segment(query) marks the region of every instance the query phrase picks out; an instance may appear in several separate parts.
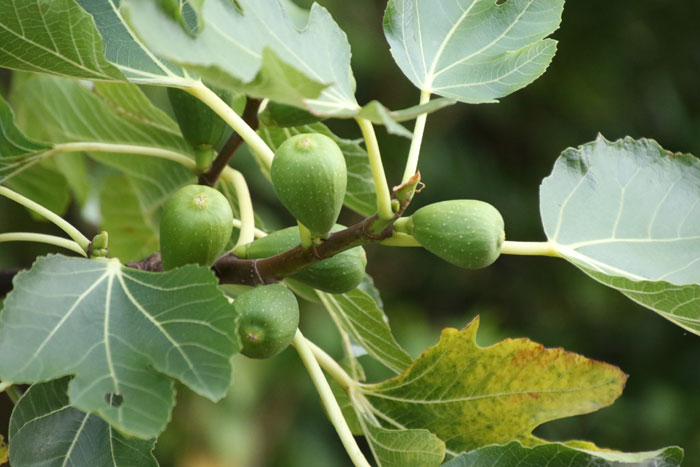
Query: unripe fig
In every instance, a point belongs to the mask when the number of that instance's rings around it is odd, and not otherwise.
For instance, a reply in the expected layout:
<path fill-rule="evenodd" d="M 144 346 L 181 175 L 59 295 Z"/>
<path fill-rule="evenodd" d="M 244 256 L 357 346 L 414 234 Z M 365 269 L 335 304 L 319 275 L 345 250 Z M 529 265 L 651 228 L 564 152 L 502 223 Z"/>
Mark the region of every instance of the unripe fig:
<path fill-rule="evenodd" d="M 357 287 L 364 277 L 367 260 L 363 247 L 359 246 L 342 252 L 332 257 L 316 263 L 296 272 L 289 277 L 319 290 L 330 293 L 345 293 Z M 253 259 L 270 257 L 290 249 L 300 244 L 299 227 L 291 227 L 274 232 L 247 245 L 242 256 Z M 336 224 L 331 231 L 344 230 L 343 226 Z"/>
<path fill-rule="evenodd" d="M 163 269 L 168 270 L 187 264 L 194 263 L 204 266 L 211 266 L 221 253 L 231 236 L 233 217 L 229 202 L 220 192 L 210 187 L 199 185 L 189 185 L 179 189 L 165 205 L 160 225 L 160 244 Z"/>
<path fill-rule="evenodd" d="M 167 91 L 169 100 L 175 114 L 177 122 L 186 141 L 195 148 L 202 146 L 210 146 L 218 150 L 222 144 L 226 141 L 233 131 L 223 119 L 200 100 L 183 90 L 169 87 Z M 228 104 L 233 99 L 230 92 L 214 90 L 218 96 Z"/>
<path fill-rule="evenodd" d="M 335 142 L 327 136 L 316 133 L 294 135 L 279 146 L 271 165 L 271 179 L 278 198 L 296 219 L 309 229 L 313 237 L 324 237 L 334 225 L 342 207 L 347 185 L 347 170 L 343 154 Z"/>
<path fill-rule="evenodd" d="M 499 257 L 502 244 L 505 238 L 503 219 L 498 210 L 486 202 L 475 200 L 451 200 L 428 205 L 418 210 L 411 216 L 407 226 L 408 230 L 422 246 L 432 253 L 453 264 L 468 269 L 479 269 L 489 266 Z"/>
<path fill-rule="evenodd" d="M 299 310 L 298 303 L 294 294 L 281 284 L 271 284 L 257 287 L 240 295 L 234 302 L 234 306 L 240 317 L 238 332 L 242 346 L 241 353 L 247 357 L 260 359 L 273 357 L 289 346 L 293 339 L 299 323 Z"/>

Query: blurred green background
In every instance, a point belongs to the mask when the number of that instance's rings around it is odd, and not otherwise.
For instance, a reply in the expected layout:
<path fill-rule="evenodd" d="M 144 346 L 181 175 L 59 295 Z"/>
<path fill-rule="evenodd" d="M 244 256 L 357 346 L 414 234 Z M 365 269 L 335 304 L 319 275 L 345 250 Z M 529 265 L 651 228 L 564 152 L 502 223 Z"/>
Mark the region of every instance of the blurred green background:
<path fill-rule="evenodd" d="M 558 53 L 546 74 L 530 86 L 496 104 L 475 106 L 459 105 L 429 117 L 420 166 L 426 188 L 416 199 L 414 208 L 443 199 L 479 198 L 494 204 L 505 216 L 507 237 L 512 240 L 544 240 L 538 214 L 538 187 L 563 149 L 593 140 L 599 131 L 610 140 L 627 135 L 657 139 L 666 149 L 700 154 L 700 3 L 677 0 L 640 0 L 633 2 L 603 0 L 567 1 L 562 26 L 553 36 L 560 41 Z M 482 316 L 480 343 L 485 346 L 504 338 L 526 336 L 549 347 L 559 347 L 616 365 L 630 375 L 624 395 L 612 406 L 592 414 L 549 423 L 535 433 L 550 440 L 586 439 L 605 447 L 630 451 L 649 450 L 676 444 L 686 449 L 686 466 L 700 465 L 700 339 L 593 281 L 562 261 L 546 258 L 503 257 L 487 270 L 469 272 L 454 267 L 421 250 L 368 247 L 369 270 L 382 294 L 389 319 L 400 343 L 415 356 L 438 340 L 440 329 L 447 326 L 462 327 L 477 315 Z M 163 466 L 223 467 L 238 466 L 347 466 L 348 460 L 294 351 L 288 350 L 274 360 L 261 362 L 236 357 L 234 382 L 228 398 L 215 406 L 181 388 L 173 422 L 157 446 L 157 454 Z M 322 0 L 350 39 L 360 104 L 376 98 L 391 108 L 403 108 L 417 103 L 418 93 L 394 65 L 380 27 L 385 1 Z M 303 313 L 302 330 L 334 356 L 339 356 L 336 334 L 325 312 L 307 303 Z M 410 142 L 378 130 L 390 184 L 398 183 Z M 271 225 L 291 223 L 260 176 L 252 179 L 255 205 Z M 53 231 L 49 225 L 36 226 L 23 210 L 0 200 L 0 230 Z M 29 267 L 34 256 L 50 250 L 0 245 L 0 266 Z M 344 137 L 360 137 L 352 122 L 330 122 L 330 126 Z M 241 153 L 233 162 L 248 174 L 256 169 L 250 158 Z M 381 368 L 365 360 L 370 380 L 388 376 Z M 10 404 L 3 399 L 4 417 Z M 346 213 L 345 223 L 355 219 Z"/>

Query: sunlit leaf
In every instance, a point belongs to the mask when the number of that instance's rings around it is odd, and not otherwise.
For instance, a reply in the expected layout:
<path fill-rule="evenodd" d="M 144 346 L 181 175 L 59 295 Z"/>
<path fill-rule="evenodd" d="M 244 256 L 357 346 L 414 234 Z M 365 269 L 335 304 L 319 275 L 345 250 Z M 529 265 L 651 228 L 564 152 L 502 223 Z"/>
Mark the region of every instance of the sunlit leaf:
<path fill-rule="evenodd" d="M 317 4 L 312 7 L 306 27 L 299 29 L 278 0 L 263 2 L 252 0 L 238 0 L 235 5 L 228 0 L 208 0 L 202 8 L 203 31 L 195 39 L 164 11 L 156 0 L 127 1 L 130 20 L 146 44 L 159 55 L 194 71 L 214 85 L 274 100 L 278 102 L 306 108 L 316 114 L 332 116 L 352 116 L 360 109 L 354 97 L 354 81 L 350 67 L 350 48 L 345 35 L 325 9 Z"/>
<path fill-rule="evenodd" d="M 558 160 L 551 175 L 543 181 L 540 192 L 540 209 L 545 231 L 553 247 L 566 259 L 595 279 L 617 290 L 691 332 L 700 334 L 700 215 L 700 160 L 692 155 L 669 153 L 654 141 L 626 139 L 610 142 L 602 138 L 576 149 L 567 149 Z"/>
<path fill-rule="evenodd" d="M 314 132 L 323 134 L 331 138 L 336 142 L 343 153 L 346 162 L 348 173 L 347 187 L 344 204 L 351 209 L 362 215 L 367 216 L 374 214 L 377 210 L 375 189 L 371 170 L 367 153 L 358 141 L 343 139 L 335 135 L 323 123 L 314 124 L 290 128 L 268 127 L 261 128 L 258 133 L 274 152 L 288 138 L 297 134 Z"/>
<path fill-rule="evenodd" d="M 676 447 L 671 447 L 650 452 L 632 453 L 625 453 L 606 450 L 589 450 L 571 447 L 564 443 L 550 443 L 533 447 L 525 447 L 516 441 L 502 446 L 488 446 L 463 454 L 444 464 L 445 467 L 508 467 L 531 466 L 566 467 L 632 467 L 643 466 L 666 467 L 679 467 L 683 459 L 683 450 Z"/>
<path fill-rule="evenodd" d="M 401 375 L 377 384 L 360 386 L 356 400 L 361 396 L 374 407 L 371 412 L 388 429 L 427 429 L 445 442 L 450 453 L 460 452 L 495 443 L 503 443 L 517 439 L 532 444 L 538 440 L 530 434 L 533 429 L 546 421 L 591 412 L 612 403 L 622 392 L 626 377 L 618 368 L 558 349 L 547 349 L 527 339 L 508 339 L 485 349 L 476 344 L 478 318 L 463 330 L 444 329 L 439 344 L 428 349 Z M 363 405 L 355 405 L 360 411 Z"/>
<path fill-rule="evenodd" d="M 0 66 L 21 70 L 60 75 L 93 80 L 124 80 L 122 73 L 105 59 L 103 52 L 103 42 L 92 18 L 73 0 L 53 0 L 37 2 L 22 0 L 5 0 L 0 3 Z"/>
<path fill-rule="evenodd" d="M 389 0 L 384 19 L 384 29 L 393 57 L 403 72 L 419 89 L 468 103 L 492 102 L 524 87 L 543 74 L 555 54 L 556 40 L 546 39 L 559 25 L 565 0 L 509 0 L 502 2 L 491 0 Z"/>
<path fill-rule="evenodd" d="M 71 405 L 85 412 L 98 414 L 119 430 L 143 438 L 156 437 L 167 425 L 174 402 L 173 377 L 179 380 L 196 392 L 212 400 L 223 398 L 231 380 L 231 357 L 240 347 L 235 337 L 236 319 L 234 308 L 218 289 L 216 276 L 206 267 L 188 266 L 165 273 L 149 273 L 123 267 L 117 260 L 90 260 L 51 255 L 37 260 L 31 269 L 15 276 L 13 290 L 7 296 L 0 319 L 0 378 L 19 383 L 33 383 L 75 374 L 68 391 Z"/>
<path fill-rule="evenodd" d="M 58 380 L 32 385 L 23 396 L 13 411 L 9 429 L 12 448 L 11 461 L 14 466 L 40 465 L 44 467 L 84 466 L 99 467 L 156 467 L 158 463 L 151 453 L 155 444 L 155 439 L 141 440 L 124 436 L 114 429 L 98 416 L 88 414 L 70 406 L 67 393 L 69 380 L 67 377 Z"/>
<path fill-rule="evenodd" d="M 92 15 L 99 31 L 104 39 L 104 56 L 120 70 L 132 82 L 142 83 L 182 85 L 191 81 L 191 77 L 178 66 L 163 60 L 145 46 L 125 20 L 123 12 L 121 8 L 123 0 L 74 0 Z M 153 25 L 154 29 L 159 30 L 159 25 Z"/>

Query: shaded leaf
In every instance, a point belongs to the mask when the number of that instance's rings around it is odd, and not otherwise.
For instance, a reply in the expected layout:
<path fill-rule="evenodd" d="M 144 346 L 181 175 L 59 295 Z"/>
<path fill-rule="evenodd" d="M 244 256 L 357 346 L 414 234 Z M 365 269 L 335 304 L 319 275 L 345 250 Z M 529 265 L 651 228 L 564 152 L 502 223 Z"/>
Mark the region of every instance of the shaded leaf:
<path fill-rule="evenodd" d="M 381 383 L 360 386 L 359 391 L 374 408 L 372 412 L 388 428 L 429 430 L 446 442 L 449 452 L 460 452 L 495 443 L 502 443 L 517 439 L 532 443 L 537 441 L 531 434 L 533 429 L 546 421 L 591 412 L 611 404 L 621 393 L 627 377 L 618 368 L 558 349 L 548 349 L 527 339 L 508 339 L 485 349 L 476 344 L 478 317 L 463 330 L 444 329 L 439 344 L 428 349 L 401 375 Z"/>
<path fill-rule="evenodd" d="M 126 83 L 99 83 L 92 90 L 79 82 L 47 76 L 35 76 L 28 79 L 12 96 L 24 121 L 30 122 L 41 129 L 52 142 L 92 142 L 165 149 L 185 155 L 190 155 L 191 149 L 182 137 L 176 123 L 151 104 L 136 86 Z M 129 175 L 145 209 L 151 211 L 158 209 L 175 191 L 185 184 L 193 182 L 196 177 L 187 169 L 173 161 L 134 154 L 91 152 L 92 157 Z"/>
<path fill-rule="evenodd" d="M 377 210 L 375 189 L 371 170 L 367 153 L 358 141 L 348 140 L 340 138 L 334 134 L 322 122 L 311 125 L 307 125 L 291 128 L 266 127 L 257 131 L 272 150 L 276 151 L 286 139 L 297 134 L 314 132 L 323 134 L 334 140 L 344 154 L 348 172 L 347 188 L 344 202 L 345 206 L 364 216 L 373 215 Z"/>
<path fill-rule="evenodd" d="M 325 9 L 317 4 L 312 7 L 307 26 L 299 30 L 278 0 L 263 2 L 252 0 L 238 0 L 237 6 L 228 0 L 209 0 L 204 4 L 202 15 L 205 25 L 201 33 L 194 39 L 179 24 L 168 17 L 155 0 L 128 2 L 130 19 L 142 38 L 156 53 L 195 71 L 212 84 L 286 104 L 303 107 L 318 115 L 337 116 L 353 116 L 359 109 L 354 94 L 354 81 L 350 67 L 350 48 L 345 35 Z"/>
<path fill-rule="evenodd" d="M 20 70 L 60 75 L 91 80 L 124 80 L 122 73 L 105 59 L 103 52 L 103 42 L 92 18 L 73 0 L 54 0 L 39 2 L 30 2 L 23 0 L 6 0 L 0 3 L 0 66 Z"/>
<path fill-rule="evenodd" d="M 31 140 L 24 135 L 15 124 L 14 115 L 12 110 L 4 99 L 0 95 L 0 183 L 2 183 L 31 164 L 38 162 L 51 146 Z"/>
<path fill-rule="evenodd" d="M 389 0 L 384 19 L 384 29 L 393 57 L 403 72 L 419 89 L 467 103 L 479 103 L 492 102 L 524 87 L 543 74 L 555 54 L 556 41 L 545 38 L 558 28 L 565 0 L 510 0 L 503 2 L 488 0 Z"/>
<path fill-rule="evenodd" d="M 445 456 L 445 443 L 427 430 L 418 429 L 400 430 L 384 428 L 368 420 L 364 416 L 358 415 L 365 436 L 375 459 L 379 467 L 398 467 L 415 466 L 426 467 L 439 466 Z"/>
<path fill-rule="evenodd" d="M 700 221 L 700 160 L 692 155 L 670 153 L 651 140 L 626 138 L 612 143 L 602 138 L 576 149 L 567 149 L 558 160 L 551 175 L 544 179 L 540 191 L 540 209 L 545 231 L 553 247 L 566 259 L 600 282 L 618 290 L 633 300 L 651 309 L 680 326 L 696 334 L 700 334 Z"/>
<path fill-rule="evenodd" d="M 369 295 L 358 288 L 345 294 L 334 294 L 318 293 L 320 299 L 339 327 L 372 356 L 385 366 L 397 373 L 404 371 L 412 362 L 411 357 L 402 349 L 393 336 L 385 316 L 383 312 Z"/>
<path fill-rule="evenodd" d="M 197 393 L 215 401 L 223 397 L 231 381 L 230 357 L 240 349 L 235 337 L 236 319 L 234 309 L 217 287 L 218 280 L 207 267 L 188 266 L 165 273 L 149 273 L 123 267 L 117 260 L 87 260 L 53 255 L 37 259 L 31 270 L 19 273 L 14 280 L 14 289 L 7 295 L 0 321 L 0 378 L 24 384 L 75 375 L 68 389 L 71 405 L 81 410 L 99 415 L 120 431 L 144 438 L 157 436 L 168 422 L 174 402 L 173 378 L 177 378 Z"/>
<path fill-rule="evenodd" d="M 485 467 L 543 466 L 552 467 L 614 467 L 635 466 L 676 467 L 680 466 L 683 459 L 683 450 L 676 447 L 670 447 L 651 452 L 631 453 L 579 449 L 568 446 L 564 443 L 550 443 L 533 447 L 525 447 L 518 442 L 513 442 L 502 446 L 488 446 L 463 454 L 444 464 L 445 467 L 470 467 L 474 466 Z"/>
<path fill-rule="evenodd" d="M 100 208 L 102 216 L 101 229 L 109 232 L 109 256 L 118 258 L 124 263 L 131 261 L 141 260 L 159 249 L 158 219 L 156 219 L 156 212 L 141 204 L 138 195 L 129 178 L 124 176 L 113 176 L 103 180 L 100 192 Z"/>
<path fill-rule="evenodd" d="M 57 214 L 62 215 L 66 212 L 70 202 L 70 190 L 66 178 L 57 170 L 46 167 L 42 164 L 38 164 L 20 172 L 4 183 L 9 188 L 17 192 Z M 46 218 L 38 214 L 33 211 L 29 210 L 32 217 L 38 221 L 47 222 Z"/>
<path fill-rule="evenodd" d="M 13 466 L 63 467 L 67 465 L 101 467 L 156 467 L 158 463 L 151 453 L 155 444 L 155 439 L 143 440 L 125 437 L 96 415 L 87 414 L 70 406 L 67 393 L 69 378 L 65 377 L 51 382 L 35 384 L 26 391 L 13 411 L 9 431 L 12 448 L 11 461 Z"/>

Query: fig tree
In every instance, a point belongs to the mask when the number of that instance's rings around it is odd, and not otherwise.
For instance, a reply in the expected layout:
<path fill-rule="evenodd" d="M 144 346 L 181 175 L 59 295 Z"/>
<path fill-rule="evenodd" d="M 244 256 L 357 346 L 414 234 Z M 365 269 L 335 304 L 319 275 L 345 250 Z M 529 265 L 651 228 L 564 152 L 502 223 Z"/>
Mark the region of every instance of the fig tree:
<path fill-rule="evenodd" d="M 273 357 L 289 346 L 293 339 L 299 323 L 299 309 L 297 300 L 293 293 L 284 286 L 279 284 L 271 284 L 257 287 L 240 295 L 235 301 L 234 306 L 239 316 L 239 325 L 238 332 L 242 346 L 241 353 L 247 357 L 260 359 Z"/>
<path fill-rule="evenodd" d="M 199 185 L 189 185 L 179 189 L 165 205 L 160 225 L 160 245 L 163 269 L 168 270 L 190 263 L 194 263 L 210 267 L 221 253 L 231 236 L 233 217 L 229 202 L 220 192 L 210 187 Z"/>
<path fill-rule="evenodd" d="M 497 209 L 485 202 L 476 200 L 451 200 L 428 205 L 418 210 L 411 216 L 407 225 L 408 230 L 422 246 L 432 253 L 453 264 L 468 269 L 479 269 L 489 266 L 499 257 L 502 244 L 505 238 L 503 218 Z"/>
<path fill-rule="evenodd" d="M 335 142 L 327 136 L 316 133 L 294 135 L 282 143 L 275 154 L 271 168 L 271 178 L 276 194 L 282 203 L 296 219 L 309 229 L 313 237 L 325 237 L 335 223 L 342 206 L 346 190 L 347 180 L 347 170 L 344 156 Z"/>

